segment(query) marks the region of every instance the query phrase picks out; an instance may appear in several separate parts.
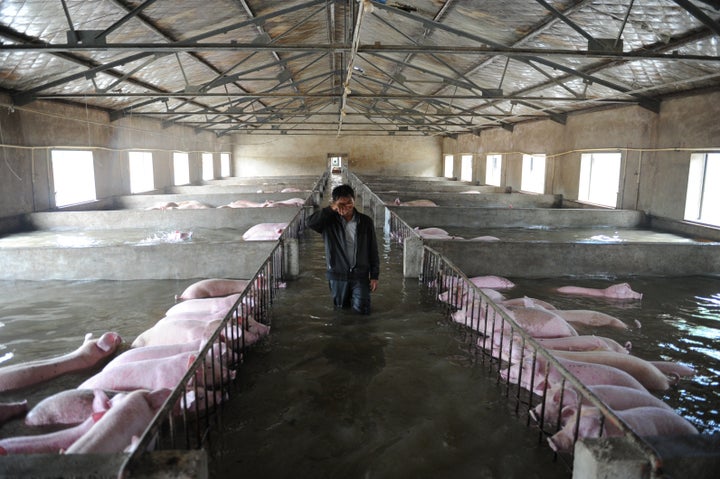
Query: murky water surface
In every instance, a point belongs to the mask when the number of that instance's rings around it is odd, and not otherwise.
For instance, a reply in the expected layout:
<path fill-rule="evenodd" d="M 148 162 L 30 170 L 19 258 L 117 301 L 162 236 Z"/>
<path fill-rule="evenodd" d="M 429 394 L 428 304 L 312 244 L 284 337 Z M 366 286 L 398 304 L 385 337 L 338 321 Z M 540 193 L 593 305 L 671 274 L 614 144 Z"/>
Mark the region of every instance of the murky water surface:
<path fill-rule="evenodd" d="M 140 246 L 182 242 L 205 243 L 231 242 L 244 241 L 242 236 L 245 231 L 229 228 L 198 228 L 193 230 L 161 230 L 139 229 L 75 230 L 41 230 L 14 234 L 4 237 L 0 237 L 0 248 L 80 248 L 123 245 Z"/>
<path fill-rule="evenodd" d="M 554 462 L 547 446 L 538 442 L 537 433 L 514 415 L 496 381 L 488 376 L 464 343 L 461 331 L 443 317 L 442 308 L 412 279 L 402 279 L 402 252 L 399 245 L 387 243 L 383 252 L 380 290 L 373 295 L 373 314 L 366 318 L 333 310 L 325 277 L 321 236 L 308 231 L 301 239 L 301 276 L 280 292 L 273 308 L 271 337 L 250 354 L 239 375 L 240 394 L 231 400 L 223 411 L 223 433 L 211 441 L 212 477 L 391 477 L 562 478 L 570 475 L 565 465 Z M 633 353 L 646 359 L 678 360 L 696 367 L 698 374 L 660 396 L 705 433 L 720 431 L 720 347 L 720 278 L 691 277 L 687 278 L 618 278 L 579 280 L 510 278 L 518 284 L 507 297 L 530 296 L 550 301 L 561 309 L 597 309 L 618 317 L 632 327 L 628 331 L 583 330 L 634 343 Z M 120 332 L 127 344 L 158 320 L 174 302 L 173 297 L 193 281 L 0 281 L 0 366 L 66 354 L 79 346 L 88 331 L 96 337 L 109 330 Z M 640 301 L 623 302 L 558 295 L 553 288 L 569 284 L 601 288 L 625 280 L 645 297 Z M 21 392 L 0 393 L 0 402 L 27 398 L 32 405 L 54 392 L 78 386 L 91 372 L 66 376 Z M 0 426 L 0 438 L 28 432 L 20 420 Z"/>
<path fill-rule="evenodd" d="M 468 240 L 480 236 L 493 236 L 501 240 L 510 241 L 545 242 L 605 243 L 642 242 L 683 243 L 694 243 L 693 239 L 669 233 L 636 228 L 595 227 L 591 228 L 548 228 L 544 227 L 532 228 L 479 228 L 457 227 L 443 227 L 451 236 L 457 236 Z"/>
<path fill-rule="evenodd" d="M 239 377 L 241 392 L 223 412 L 222 436 L 212 444 L 211 477 L 235 477 L 238 470 L 248 477 L 366 477 L 381 478 L 414 477 L 562 478 L 570 475 L 565 465 L 553 462 L 549 449 L 538 441 L 537 434 L 512 414 L 499 387 L 475 362 L 454 326 L 444 319 L 440 306 L 423 292 L 417 280 L 401 278 L 402 251 L 396 245 L 383 253 L 380 288 L 373 296 L 373 313 L 367 317 L 333 310 L 324 271 L 324 255 L 319 234 L 301 241 L 302 275 L 282 292 L 273 307 L 271 339 L 251 354 Z"/>

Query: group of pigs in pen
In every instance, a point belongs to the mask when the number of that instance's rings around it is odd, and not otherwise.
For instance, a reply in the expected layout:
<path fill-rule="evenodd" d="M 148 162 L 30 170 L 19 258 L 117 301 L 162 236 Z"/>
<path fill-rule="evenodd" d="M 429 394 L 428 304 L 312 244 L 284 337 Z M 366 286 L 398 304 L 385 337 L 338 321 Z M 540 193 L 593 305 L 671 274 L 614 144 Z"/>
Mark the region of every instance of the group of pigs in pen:
<path fill-rule="evenodd" d="M 248 286 L 250 280 L 218 279 L 199 280 L 186 288 L 177 301 L 154 326 L 140 334 L 129 348 L 119 354 L 123 341 L 118 333 L 108 332 L 95 340 L 88 336 L 77 350 L 59 357 L 13 365 L 0 368 L 0 393 L 28 388 L 67 373 L 95 370 L 106 362 L 103 368 L 74 389 L 60 392 L 41 400 L 28 412 L 27 401 L 7 403 L 0 402 L 0 425 L 11 419 L 23 416 L 27 426 L 56 429 L 54 432 L 0 439 L 0 455 L 44 453 L 114 453 L 134 450 L 138 439 L 172 392 L 179 384 L 243 293 L 249 288 L 235 314 L 220 333 L 219 341 L 213 342 L 184 395 L 172 411 L 174 415 L 198 413 L 223 399 L 222 385 L 235 376 L 232 358 L 242 354 L 242 349 L 253 344 L 269 333 L 269 327 L 249 317 L 257 285 Z"/>
<path fill-rule="evenodd" d="M 545 431 L 550 431 L 549 444 L 556 452 L 572 452 L 576 440 L 587 437 L 619 436 L 624 433 L 613 421 L 607 420 L 596 406 L 566 380 L 553 363 L 537 351 L 542 347 L 625 424 L 639 436 L 669 436 L 699 434 L 695 427 L 653 394 L 667 389 L 681 378 L 694 375 L 694 369 L 676 362 L 646 360 L 630 353 L 631 343 L 621 345 L 610 337 L 580 334 L 578 330 L 593 328 L 609 331 L 629 328 L 623 321 L 600 311 L 590 310 L 558 310 L 550 303 L 529 297 L 509 298 L 505 296 L 515 285 L 506 278 L 495 276 L 481 276 L 469 278 L 473 288 L 461 276 L 446 276 L 442 282 L 440 300 L 450 304 L 452 320 L 479 332 L 478 347 L 499 361 L 501 377 L 541 398 L 529 413 Z M 559 294 L 591 296 L 611 300 L 638 301 L 643 295 L 634 291 L 626 282 L 601 289 L 566 286 L 557 289 Z M 525 340 L 504 316 L 512 319 L 532 340 Z M 478 288 L 485 296 L 473 292 Z"/>
<path fill-rule="evenodd" d="M 225 205 L 218 206 L 217 208 L 255 208 L 278 207 L 301 207 L 307 202 L 301 198 L 291 198 L 286 200 L 266 200 L 262 202 L 257 202 L 243 199 L 235 200 Z M 175 202 L 166 202 L 158 203 L 146 209 L 151 210 L 168 210 L 207 209 L 216 208 L 205 203 L 195 200 L 183 200 Z"/>

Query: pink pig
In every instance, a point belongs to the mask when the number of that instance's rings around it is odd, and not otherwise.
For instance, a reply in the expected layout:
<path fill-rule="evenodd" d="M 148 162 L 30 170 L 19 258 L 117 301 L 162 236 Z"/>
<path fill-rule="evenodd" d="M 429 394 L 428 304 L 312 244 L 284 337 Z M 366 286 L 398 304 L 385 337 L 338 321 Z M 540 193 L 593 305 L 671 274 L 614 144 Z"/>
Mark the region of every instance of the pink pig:
<path fill-rule="evenodd" d="M 113 399 L 111 407 L 91 428 L 69 447 L 65 450 L 66 454 L 86 453 L 105 454 L 122 452 L 131 445 L 134 437 L 139 437 L 144 431 L 172 392 L 170 389 L 161 389 L 150 392 L 141 390 L 134 391 L 127 394 L 120 394 Z"/>
<path fill-rule="evenodd" d="M 119 391 L 128 391 L 138 389 L 154 390 L 159 389 L 172 389 L 177 386 L 197 357 L 197 352 L 187 352 L 163 358 L 151 359 L 119 364 L 111 368 L 106 368 L 80 385 L 78 389 L 105 389 Z M 205 377 L 214 384 L 222 381 L 223 376 L 228 377 L 228 371 L 220 367 L 219 363 L 213 364 L 208 360 L 202 368 L 198 369 L 196 378 L 200 384 L 204 384 Z"/>
<path fill-rule="evenodd" d="M 72 352 L 58 357 L 42 360 L 38 360 L 0 368 L 0 391 L 6 391 L 18 389 L 37 384 L 67 373 L 80 371 L 93 368 L 102 361 L 115 353 L 123 341 L 118 334 L 113 332 L 104 333 L 98 340 L 91 340 L 91 334 L 86 335 L 84 343 L 79 348 Z"/>
<path fill-rule="evenodd" d="M 669 436 L 692 435 L 698 434 L 697 429 L 688 421 L 673 411 L 664 408 L 652 407 L 639 407 L 615 412 L 615 414 L 640 436 Z M 578 438 L 591 437 L 600 437 L 601 431 L 601 416 L 597 409 L 590 407 L 582 408 L 578 430 Z M 574 433 L 576 426 L 576 412 L 561 430 L 548 439 L 550 446 L 556 451 L 570 452 L 574 444 Z M 609 421 L 604 421 L 603 437 L 621 436 L 622 432 Z"/>
<path fill-rule="evenodd" d="M 642 293 L 638 293 L 632 290 L 628 283 L 619 283 L 621 284 L 612 285 L 604 289 L 589 288 L 573 286 L 566 286 L 557 288 L 558 293 L 577 295 L 608 298 L 615 299 L 642 299 Z"/>
<path fill-rule="evenodd" d="M 260 223 L 249 228 L 242 236 L 245 241 L 278 240 L 286 227 L 287 227 L 288 223 Z"/>
<path fill-rule="evenodd" d="M 231 279 L 211 278 L 198 281 L 187 287 L 176 299 L 183 300 L 225 296 L 236 293 L 242 293 L 249 283 L 249 280 L 243 279 Z"/>

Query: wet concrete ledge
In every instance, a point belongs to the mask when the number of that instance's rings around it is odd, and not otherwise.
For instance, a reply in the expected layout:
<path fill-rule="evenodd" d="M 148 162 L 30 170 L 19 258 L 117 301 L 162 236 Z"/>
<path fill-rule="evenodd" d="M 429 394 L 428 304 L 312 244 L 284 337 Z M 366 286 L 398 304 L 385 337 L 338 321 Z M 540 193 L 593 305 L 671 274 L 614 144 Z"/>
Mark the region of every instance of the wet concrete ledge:
<path fill-rule="evenodd" d="M 73 248 L 12 248 L 0 249 L 0 280 L 126 280 L 149 279 L 186 279 L 215 277 L 234 278 L 251 278 L 277 245 L 278 241 L 234 241 L 218 243 L 178 243 L 147 245 L 122 245 Z"/>
<path fill-rule="evenodd" d="M 386 206 L 389 210 L 394 212 L 409 225 L 413 227 L 437 227 L 441 228 L 461 226 L 471 228 L 517 228 L 540 227 L 558 228 L 569 227 L 575 228 L 592 227 L 602 227 L 635 228 L 645 226 L 647 222 L 643 212 L 633 210 L 544 208 L 498 208 L 476 207 L 413 207 Z"/>
<path fill-rule="evenodd" d="M 399 197 L 402 202 L 423 199 L 431 200 L 439 206 L 472 207 L 539 208 L 560 208 L 562 204 L 562 195 L 537 194 L 510 192 L 512 193 L 489 193 L 471 194 L 449 193 L 436 193 L 429 191 L 423 193 L 417 192 L 406 192 L 402 190 L 396 193 L 391 193 L 380 191 L 373 191 L 381 201 L 392 206 L 395 199 Z"/>
<path fill-rule="evenodd" d="M 649 461 L 637 447 L 625 438 L 619 437 L 586 439 L 576 442 L 573 460 L 573 479 L 650 479 L 659 475 L 652 475 Z M 706 435 L 655 437 L 644 438 L 650 446 L 654 449 L 661 459 L 660 477 L 675 478 L 716 479 L 720 470 L 720 435 L 716 434 L 711 436 Z"/>
<path fill-rule="evenodd" d="M 33 454 L 27 455 L 0 456 L 0 479 L 27 479 L 31 478 L 44 479 L 70 478 L 85 479 L 116 479 L 127 454 L 74 454 L 70 455 L 50 454 Z M 193 450 L 189 451 L 159 451 L 146 454 L 141 457 L 140 461 L 128 470 L 126 477 L 130 479 L 146 478 L 151 479 L 173 478 L 180 479 L 205 479 L 209 477 L 207 453 L 203 450 Z"/>
<path fill-rule="evenodd" d="M 151 232 L 166 230 L 193 230 L 197 228 L 207 228 L 211 229 L 226 228 L 238 229 L 242 232 L 259 223 L 289 223 L 298 213 L 299 207 L 286 207 L 262 208 L 244 208 L 240 209 L 230 208 L 208 209 L 166 210 L 108 210 L 86 211 L 41 212 L 24 215 L 21 231 L 46 230 L 101 230 L 124 229 L 147 229 Z"/>
<path fill-rule="evenodd" d="M 427 244 L 455 264 L 468 276 L 485 275 L 495 275 L 530 278 L 580 276 L 587 277 L 626 276 L 664 276 L 715 275 L 720 274 L 720 243 L 607 243 L 527 242 L 519 241 L 479 242 L 428 240 Z"/>

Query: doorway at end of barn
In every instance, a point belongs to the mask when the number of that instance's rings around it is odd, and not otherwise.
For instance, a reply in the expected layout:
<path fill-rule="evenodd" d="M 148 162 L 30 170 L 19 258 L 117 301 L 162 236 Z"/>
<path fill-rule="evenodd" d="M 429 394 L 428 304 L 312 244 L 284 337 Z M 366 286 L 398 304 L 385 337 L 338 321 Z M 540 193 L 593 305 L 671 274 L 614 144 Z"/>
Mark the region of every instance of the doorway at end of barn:
<path fill-rule="evenodd" d="M 328 163 L 328 167 L 331 174 L 336 175 L 342 175 L 343 168 L 347 161 L 348 153 L 327 153 Z"/>

